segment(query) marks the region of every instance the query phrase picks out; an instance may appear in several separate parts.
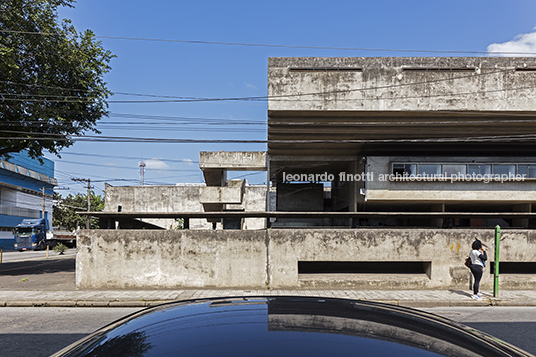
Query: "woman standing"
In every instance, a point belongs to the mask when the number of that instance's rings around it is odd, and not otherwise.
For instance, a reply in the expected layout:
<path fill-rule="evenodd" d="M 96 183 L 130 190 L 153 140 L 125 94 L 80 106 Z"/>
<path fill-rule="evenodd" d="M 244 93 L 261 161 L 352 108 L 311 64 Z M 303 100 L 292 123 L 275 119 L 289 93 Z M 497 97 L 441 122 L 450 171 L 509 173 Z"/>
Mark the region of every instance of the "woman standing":
<path fill-rule="evenodd" d="M 483 269 L 485 265 L 485 261 L 487 260 L 487 254 L 480 240 L 476 239 L 472 245 L 472 249 L 470 253 L 471 263 L 470 269 L 474 277 L 473 294 L 470 298 L 477 300 L 482 300 L 481 295 L 479 291 L 479 287 L 480 283 L 483 273 Z"/>

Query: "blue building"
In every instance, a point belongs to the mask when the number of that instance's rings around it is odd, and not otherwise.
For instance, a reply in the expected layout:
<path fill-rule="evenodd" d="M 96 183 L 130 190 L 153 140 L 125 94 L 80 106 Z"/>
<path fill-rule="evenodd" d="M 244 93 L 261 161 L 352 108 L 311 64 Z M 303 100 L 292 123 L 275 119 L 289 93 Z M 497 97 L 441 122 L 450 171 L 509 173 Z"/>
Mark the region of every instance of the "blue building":
<path fill-rule="evenodd" d="M 0 247 L 7 249 L 13 249 L 14 241 L 12 231 L 14 227 L 26 218 L 40 218 L 44 216 L 49 222 L 49 227 L 52 227 L 52 206 L 53 188 L 57 185 L 57 181 L 54 177 L 54 162 L 48 159 L 42 158 L 43 164 L 38 161 L 29 157 L 25 151 L 17 154 L 9 154 L 13 157 L 8 160 L 0 160 Z"/>

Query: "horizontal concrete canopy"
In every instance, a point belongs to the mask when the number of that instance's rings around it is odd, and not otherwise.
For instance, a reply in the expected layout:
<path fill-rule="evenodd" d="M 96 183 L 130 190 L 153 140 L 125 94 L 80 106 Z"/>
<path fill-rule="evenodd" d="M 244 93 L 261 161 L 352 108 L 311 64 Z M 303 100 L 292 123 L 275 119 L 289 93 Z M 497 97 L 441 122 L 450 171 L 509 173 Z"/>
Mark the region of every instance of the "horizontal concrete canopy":
<path fill-rule="evenodd" d="M 199 167 L 203 170 L 217 170 L 240 171 L 266 171 L 266 152 L 262 151 L 248 152 L 250 151 L 233 152 L 227 151 L 209 152 L 201 151 L 199 154 Z"/>
<path fill-rule="evenodd" d="M 114 219 L 135 218 L 254 218 L 275 218 L 279 217 L 286 218 L 351 218 L 358 217 L 362 218 L 373 217 L 404 217 L 443 218 L 536 218 L 536 213 L 514 212 L 408 212 L 306 212 L 260 211 L 256 212 L 252 211 L 248 211 L 238 212 L 234 211 L 212 212 L 89 212 L 77 212 L 77 214 L 98 217 Z"/>

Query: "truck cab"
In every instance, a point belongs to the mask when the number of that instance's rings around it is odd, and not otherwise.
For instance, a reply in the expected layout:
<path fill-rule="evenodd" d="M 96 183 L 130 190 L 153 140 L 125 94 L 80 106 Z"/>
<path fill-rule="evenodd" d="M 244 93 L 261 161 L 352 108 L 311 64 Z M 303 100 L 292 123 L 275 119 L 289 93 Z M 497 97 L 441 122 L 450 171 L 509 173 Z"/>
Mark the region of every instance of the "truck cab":
<path fill-rule="evenodd" d="M 48 222 L 44 219 L 24 219 L 21 223 L 16 226 L 14 230 L 14 248 L 20 251 L 27 250 L 45 249 L 47 244 L 46 235 Z"/>

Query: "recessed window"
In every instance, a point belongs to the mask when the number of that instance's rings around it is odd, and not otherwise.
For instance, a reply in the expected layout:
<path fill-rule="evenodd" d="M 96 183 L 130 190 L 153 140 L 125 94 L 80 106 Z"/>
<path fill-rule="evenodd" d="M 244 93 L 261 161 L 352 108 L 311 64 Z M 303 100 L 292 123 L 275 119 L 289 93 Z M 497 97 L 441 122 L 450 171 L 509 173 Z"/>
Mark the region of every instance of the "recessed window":
<path fill-rule="evenodd" d="M 467 165 L 463 164 L 444 164 L 443 167 L 443 174 L 445 177 L 460 176 L 465 176 L 467 173 Z"/>
<path fill-rule="evenodd" d="M 525 178 L 536 178 L 536 165 L 518 165 L 518 172 L 517 170 L 518 175 L 524 175 Z"/>
<path fill-rule="evenodd" d="M 496 175 L 511 175 L 515 176 L 516 172 L 515 167 L 515 165 L 505 164 L 494 164 L 493 167 L 493 174 Z"/>
<path fill-rule="evenodd" d="M 467 169 L 467 173 L 470 175 L 490 175 L 491 173 L 491 165 L 487 164 L 480 165 L 478 164 L 470 164 Z"/>
<path fill-rule="evenodd" d="M 419 164 L 418 169 L 419 174 L 425 176 L 440 176 L 441 174 L 441 165 L 439 164 Z"/>
<path fill-rule="evenodd" d="M 405 176 L 403 175 L 409 176 L 407 175 L 412 176 L 416 175 L 417 168 L 417 164 L 393 164 L 393 174 L 396 175 Z"/>

